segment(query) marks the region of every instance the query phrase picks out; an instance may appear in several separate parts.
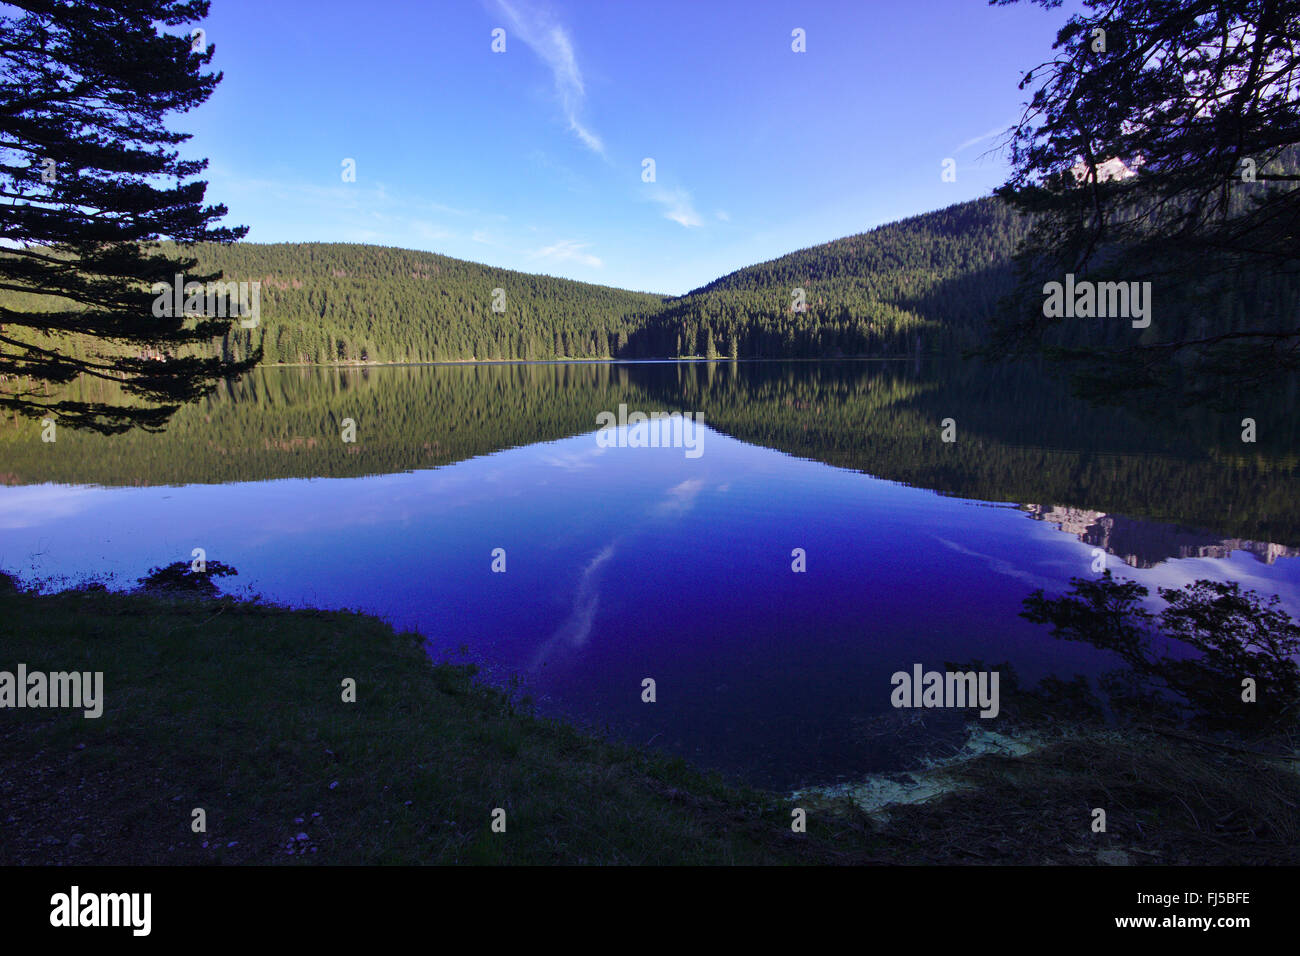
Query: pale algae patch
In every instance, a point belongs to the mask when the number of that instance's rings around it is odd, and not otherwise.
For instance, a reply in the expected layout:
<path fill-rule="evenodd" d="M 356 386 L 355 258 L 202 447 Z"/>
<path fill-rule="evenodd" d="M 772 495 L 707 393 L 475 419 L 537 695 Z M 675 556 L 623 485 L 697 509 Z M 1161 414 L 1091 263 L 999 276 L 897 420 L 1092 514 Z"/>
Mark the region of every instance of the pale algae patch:
<path fill-rule="evenodd" d="M 893 805 L 922 803 L 942 795 L 971 787 L 954 773 L 957 768 L 984 755 L 1023 756 L 1039 749 L 1047 743 L 1044 738 L 1029 732 L 1012 735 L 995 732 L 975 724 L 971 726 L 963 746 L 954 754 L 940 758 L 922 758 L 920 768 L 913 771 L 871 775 L 859 781 L 798 790 L 790 795 L 794 801 L 850 799 L 866 813 L 886 816 L 887 807 Z"/>

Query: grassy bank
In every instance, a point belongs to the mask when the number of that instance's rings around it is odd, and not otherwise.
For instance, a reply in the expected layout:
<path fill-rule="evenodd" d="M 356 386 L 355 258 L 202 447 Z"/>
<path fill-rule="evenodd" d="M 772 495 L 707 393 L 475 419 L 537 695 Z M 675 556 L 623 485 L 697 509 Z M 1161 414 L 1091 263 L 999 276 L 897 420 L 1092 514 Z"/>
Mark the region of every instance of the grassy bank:
<path fill-rule="evenodd" d="M 514 863 L 601 862 L 617 863 L 817 861 L 838 855 L 832 829 L 810 839 L 791 833 L 789 810 L 768 799 L 725 786 L 681 764 L 596 740 L 554 721 L 534 718 L 512 706 L 504 694 L 475 682 L 465 666 L 432 666 L 413 634 L 398 634 L 376 618 L 345 612 L 292 611 L 242 602 L 80 591 L 43 596 L 12 591 L 0 595 L 1 669 L 104 671 L 104 715 L 86 720 L 80 711 L 23 709 L 0 711 L 0 863 Z M 206 810 L 207 833 L 191 833 L 191 812 Z M 343 703 L 341 681 L 356 679 L 357 702 Z M 506 833 L 491 832 L 491 813 L 506 810 Z"/>
<path fill-rule="evenodd" d="M 86 720 L 79 710 L 0 710 L 0 863 L 155 864 L 240 863 L 477 863 L 1294 862 L 1300 818 L 1300 776 L 1278 763 L 1157 737 L 1061 740 L 1022 758 L 984 756 L 951 771 L 966 784 L 935 800 L 870 816 L 845 799 L 800 797 L 808 812 L 808 833 L 792 833 L 790 798 L 744 789 L 665 757 L 600 740 L 556 721 L 536 718 L 460 666 L 431 664 L 416 638 L 357 613 L 289 610 L 246 602 L 81 590 L 43 596 L 14 589 L 0 576 L 0 670 L 103 671 L 104 716 Z M 1110 807 L 1108 833 L 1090 832 L 1090 809 Z M 205 809 L 207 833 L 191 832 L 193 809 Z M 342 702 L 341 681 L 356 679 L 356 703 Z M 506 810 L 506 833 L 491 832 L 493 809 Z"/>

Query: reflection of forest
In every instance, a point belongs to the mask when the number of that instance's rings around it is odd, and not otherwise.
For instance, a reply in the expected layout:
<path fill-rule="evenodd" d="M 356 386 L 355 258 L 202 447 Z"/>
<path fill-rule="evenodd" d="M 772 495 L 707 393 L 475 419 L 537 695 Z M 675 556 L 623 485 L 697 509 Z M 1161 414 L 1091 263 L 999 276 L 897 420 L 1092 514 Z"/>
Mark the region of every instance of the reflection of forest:
<path fill-rule="evenodd" d="M 60 429 L 56 444 L 42 443 L 38 421 L 0 422 L 0 481 L 12 485 L 44 482 L 143 485 L 253 481 L 295 477 L 349 477 L 439 466 L 499 450 L 593 432 L 597 413 L 618 407 L 704 412 L 705 424 L 740 440 L 952 495 L 995 501 L 1036 502 L 1127 517 L 1105 530 L 1117 553 L 1152 561 L 1190 547 L 1228 547 L 1232 539 L 1300 546 L 1300 512 L 1294 494 L 1300 438 L 1291 400 L 1243 411 L 1257 420 L 1258 444 L 1241 443 L 1239 417 L 1200 412 L 1132 415 L 1080 404 L 1058 384 L 1027 369 L 902 362 L 555 364 L 302 369 L 260 369 L 179 413 L 164 433 L 105 437 Z M 1184 526 L 1174 531 L 1138 530 L 1134 519 Z M 941 420 L 956 419 L 957 441 L 940 441 Z M 344 443 L 339 435 L 346 418 L 356 421 L 356 443 Z M 87 385 L 80 396 L 90 401 L 118 398 Z M 1187 528 L 1206 529 L 1186 541 Z"/>

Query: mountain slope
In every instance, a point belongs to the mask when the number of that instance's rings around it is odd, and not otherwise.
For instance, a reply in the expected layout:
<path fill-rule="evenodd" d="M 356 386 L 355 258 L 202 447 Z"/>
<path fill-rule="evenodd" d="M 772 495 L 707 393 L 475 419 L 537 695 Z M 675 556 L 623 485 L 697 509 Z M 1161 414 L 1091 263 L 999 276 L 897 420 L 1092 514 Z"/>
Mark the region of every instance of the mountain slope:
<path fill-rule="evenodd" d="M 676 299 L 482 265 L 431 253 L 361 244 L 315 243 L 200 245 L 186 251 L 199 260 L 198 273 L 222 272 L 226 281 L 260 282 L 260 322 L 254 330 L 235 327 L 203 352 L 238 358 L 260 343 L 266 363 L 413 362 L 573 358 L 640 358 L 685 356 L 790 357 L 893 354 L 914 348 L 919 334 L 929 349 L 972 344 L 1000 295 L 1010 289 L 1010 257 L 1023 231 L 1015 214 L 997 199 L 987 198 L 925 214 L 739 270 Z M 100 349 L 100 342 L 35 339 L 35 344 L 81 354 Z M 0 308 L 39 309 L 39 297 L 0 291 Z M 795 289 L 803 289 L 807 307 L 799 312 L 791 306 Z"/>
<path fill-rule="evenodd" d="M 1026 229 L 1019 216 L 1001 201 L 990 197 L 944 208 L 738 270 L 665 305 L 638 336 L 637 346 L 655 354 L 735 355 L 739 357 L 804 357 L 893 353 L 913 347 L 919 334 L 930 346 L 972 345 L 1000 297 L 1012 288 L 1011 256 Z M 803 292 L 803 311 L 796 309 L 797 289 Z"/>
<path fill-rule="evenodd" d="M 273 363 L 356 361 L 409 362 L 570 357 L 609 358 L 664 300 L 659 296 L 491 267 L 431 253 L 368 245 L 315 243 L 267 245 L 241 243 L 228 246 L 202 245 L 195 249 L 202 271 L 221 270 L 227 279 L 261 281 L 265 361 Z M 227 339 L 226 348 L 238 352 L 258 335 L 240 330 Z"/>

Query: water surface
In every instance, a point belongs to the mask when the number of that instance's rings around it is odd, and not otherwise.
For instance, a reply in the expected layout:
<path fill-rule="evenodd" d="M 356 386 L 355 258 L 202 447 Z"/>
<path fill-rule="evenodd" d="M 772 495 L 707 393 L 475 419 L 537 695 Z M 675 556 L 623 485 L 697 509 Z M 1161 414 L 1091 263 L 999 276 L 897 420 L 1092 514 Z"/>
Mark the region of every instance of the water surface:
<path fill-rule="evenodd" d="M 1230 416 L 1177 421 L 1088 408 L 1035 373 L 912 363 L 720 363 L 261 370 L 180 415 L 165 434 L 106 437 L 62 433 L 55 444 L 41 444 L 38 425 L 23 422 L 0 431 L 0 568 L 55 585 L 90 575 L 127 587 L 151 567 L 187 559 L 196 546 L 240 572 L 222 585 L 290 604 L 366 609 L 426 636 L 434 656 L 475 660 L 497 681 L 517 674 L 541 708 L 775 788 L 825 783 L 904 766 L 917 755 L 914 715 L 889 704 L 893 671 L 977 661 L 1009 665 L 1027 686 L 1046 676 L 1098 675 L 1118 663 L 1090 646 L 1059 642 L 1017 614 L 1035 587 L 1059 594 L 1074 576 L 1092 576 L 1098 548 L 1113 571 L 1155 589 L 1203 578 L 1238 581 L 1300 610 L 1293 415 L 1257 416 L 1269 441 L 1243 447 Z M 596 416 L 624 404 L 633 410 L 699 412 L 703 417 L 697 456 L 682 448 L 607 447 L 596 435 Z M 953 739 L 952 715 L 930 715 L 929 744 Z M 955 419 L 956 442 L 941 441 L 942 419 Z M 644 679 L 655 680 L 657 702 L 642 702 Z M 356 422 L 355 444 L 340 438 L 347 417 Z M 493 572 L 494 549 L 504 549 L 506 572 Z M 807 571 L 791 569 L 800 548 Z"/>

